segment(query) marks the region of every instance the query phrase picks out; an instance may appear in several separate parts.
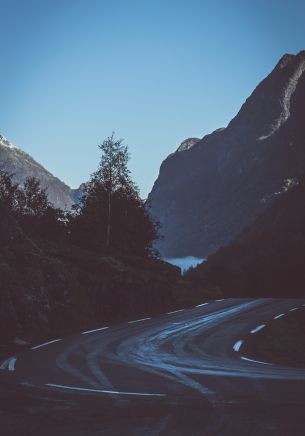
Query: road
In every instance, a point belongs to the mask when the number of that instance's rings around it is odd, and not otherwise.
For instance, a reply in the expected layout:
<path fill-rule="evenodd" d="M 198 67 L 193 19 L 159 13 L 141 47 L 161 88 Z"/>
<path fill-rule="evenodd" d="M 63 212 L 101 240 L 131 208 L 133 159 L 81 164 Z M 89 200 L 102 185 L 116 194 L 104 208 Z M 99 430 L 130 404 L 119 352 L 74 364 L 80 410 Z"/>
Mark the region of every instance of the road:
<path fill-rule="evenodd" d="M 15 383 L 52 390 L 60 395 L 64 394 L 101 397 L 113 411 L 112 419 L 107 421 L 99 434 L 112 435 L 246 435 L 304 435 L 305 429 L 305 369 L 285 367 L 257 359 L 247 347 L 247 338 L 268 326 L 268 322 L 279 319 L 287 313 L 305 305 L 305 300 L 285 299 L 225 299 L 203 303 L 193 308 L 171 312 L 158 317 L 139 319 L 116 325 L 103 325 L 96 329 L 65 338 L 58 338 L 44 344 L 39 344 L 7 361 L 3 366 L 10 378 Z M 126 415 L 133 417 L 129 421 Z M 147 415 L 147 408 L 152 412 Z"/>

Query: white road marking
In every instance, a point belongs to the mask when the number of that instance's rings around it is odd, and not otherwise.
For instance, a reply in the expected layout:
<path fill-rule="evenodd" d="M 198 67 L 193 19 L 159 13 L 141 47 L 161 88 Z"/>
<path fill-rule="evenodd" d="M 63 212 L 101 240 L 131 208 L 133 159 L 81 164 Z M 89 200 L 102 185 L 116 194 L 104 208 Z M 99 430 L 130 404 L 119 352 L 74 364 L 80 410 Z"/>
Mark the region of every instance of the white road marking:
<path fill-rule="evenodd" d="M 146 393 L 130 392 L 126 392 L 112 391 L 96 389 L 87 388 L 75 387 L 68 386 L 55 384 L 46 384 L 46 386 L 50 387 L 59 388 L 63 389 L 80 391 L 85 392 L 103 393 L 108 394 L 126 395 L 141 396 L 157 396 L 162 397 L 167 396 L 166 394 L 152 393 Z"/>
<path fill-rule="evenodd" d="M 8 370 L 11 371 L 15 371 L 15 364 L 17 359 L 14 357 L 13 357 L 9 359 L 8 366 Z"/>
<path fill-rule="evenodd" d="M 152 319 L 148 317 L 149 318 L 145 318 L 131 321 L 127 322 L 130 324 L 140 322 L 147 320 L 148 320 Z"/>
<path fill-rule="evenodd" d="M 168 315 L 180 312 L 184 311 L 186 309 L 179 309 L 181 310 L 177 310 L 169 312 L 166 314 Z"/>
<path fill-rule="evenodd" d="M 35 350 L 48 345 L 56 342 L 62 341 L 62 339 L 57 339 L 50 341 L 33 347 L 31 347 L 31 350 Z"/>
<path fill-rule="evenodd" d="M 276 316 L 272 319 L 275 319 L 273 320 L 278 319 L 284 316 L 286 314 L 283 313 L 281 314 L 280 314 Z"/>
<path fill-rule="evenodd" d="M 242 346 L 243 342 L 243 340 L 240 340 L 236 342 L 233 347 L 234 351 L 238 352 L 239 351 L 241 346 Z"/>
<path fill-rule="evenodd" d="M 200 304 L 195 306 L 196 307 L 200 307 L 210 304 L 208 303 L 204 303 Z"/>
<path fill-rule="evenodd" d="M 259 331 L 265 327 L 267 326 L 265 324 L 261 324 L 263 325 L 258 326 L 254 329 L 249 332 L 252 334 L 253 334 Z"/>
<path fill-rule="evenodd" d="M 272 365 L 272 363 L 263 362 L 261 361 L 255 360 L 241 356 L 240 358 L 244 360 L 256 363 L 267 365 Z"/>
<path fill-rule="evenodd" d="M 17 359 L 15 357 L 11 357 L 4 361 L 0 367 L 1 370 L 4 370 L 15 371 L 15 364 Z"/>
<path fill-rule="evenodd" d="M 214 301 L 219 302 L 224 301 L 224 299 L 223 299 L 218 299 Z"/>
<path fill-rule="evenodd" d="M 298 307 L 296 307 L 289 310 L 291 312 L 298 310 Z"/>
<path fill-rule="evenodd" d="M 304 307 L 305 307 L 305 303 L 301 305 L 303 306 Z"/>
<path fill-rule="evenodd" d="M 91 333 L 100 331 L 110 328 L 108 327 L 103 327 L 99 328 L 91 330 L 85 331 L 81 333 L 82 335 Z"/>
<path fill-rule="evenodd" d="M 6 359 L 5 362 L 4 360 L 0 366 L 0 370 L 6 370 L 7 368 L 7 363 L 8 363 Z"/>

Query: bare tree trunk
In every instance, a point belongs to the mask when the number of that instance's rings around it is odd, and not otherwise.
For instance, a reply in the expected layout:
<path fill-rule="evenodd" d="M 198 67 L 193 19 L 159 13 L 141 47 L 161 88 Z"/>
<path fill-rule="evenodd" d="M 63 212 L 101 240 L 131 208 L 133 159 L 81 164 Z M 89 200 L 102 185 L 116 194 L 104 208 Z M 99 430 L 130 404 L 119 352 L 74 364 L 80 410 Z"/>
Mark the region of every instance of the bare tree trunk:
<path fill-rule="evenodd" d="M 108 196 L 108 216 L 107 225 L 106 242 L 106 246 L 107 250 L 110 246 L 111 228 L 111 196 L 113 189 L 113 176 L 112 171 L 113 159 L 112 154 L 111 152 L 111 156 L 109 168 L 109 177 Z"/>
<path fill-rule="evenodd" d="M 111 225 L 111 192 L 109 189 L 108 198 L 108 216 L 107 225 L 106 242 L 106 247 L 109 248 L 110 244 Z"/>

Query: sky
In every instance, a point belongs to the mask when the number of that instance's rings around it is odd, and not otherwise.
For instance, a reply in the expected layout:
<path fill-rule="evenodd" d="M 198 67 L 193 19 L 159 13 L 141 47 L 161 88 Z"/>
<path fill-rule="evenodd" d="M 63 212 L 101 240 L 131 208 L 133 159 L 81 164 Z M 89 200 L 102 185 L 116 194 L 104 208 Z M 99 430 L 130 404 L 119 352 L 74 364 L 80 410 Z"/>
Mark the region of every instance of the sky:
<path fill-rule="evenodd" d="M 147 196 L 158 174 L 161 162 L 188 137 L 201 137 L 228 123 L 257 85 L 273 68 L 284 53 L 296 53 L 305 48 L 305 1 L 259 0 L 67 0 L 0 0 L 1 31 L 0 48 L 1 59 L 0 76 L 0 132 L 15 144 L 31 155 L 55 175 L 72 187 L 79 187 L 97 167 L 100 157 L 97 145 L 113 132 L 129 146 L 132 177 L 138 186 L 143 197 Z"/>

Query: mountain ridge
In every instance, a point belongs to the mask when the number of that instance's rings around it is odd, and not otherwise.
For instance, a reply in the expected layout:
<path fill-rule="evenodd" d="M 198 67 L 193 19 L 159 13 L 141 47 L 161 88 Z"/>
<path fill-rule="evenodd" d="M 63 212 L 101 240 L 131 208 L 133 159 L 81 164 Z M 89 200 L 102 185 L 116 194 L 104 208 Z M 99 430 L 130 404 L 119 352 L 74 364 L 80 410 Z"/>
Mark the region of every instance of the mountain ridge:
<path fill-rule="evenodd" d="M 11 142 L 2 134 L 0 134 L 0 169 L 14 175 L 13 176 L 14 181 L 21 185 L 22 185 L 27 177 L 33 176 L 39 179 L 42 185 L 47 191 L 48 197 L 51 203 L 56 207 L 63 209 L 70 209 L 77 200 L 79 193 L 79 189 L 72 189 L 62 181 L 56 177 L 42 165 L 34 159 L 27 153 L 19 148 Z"/>
<path fill-rule="evenodd" d="M 304 129 L 305 79 L 305 50 L 295 55 L 284 55 L 265 79 L 259 83 L 226 128 L 218 130 L 206 135 L 189 149 L 173 153 L 162 162 L 159 175 L 148 198 L 151 205 L 151 213 L 161 224 L 164 237 L 156 246 L 164 257 L 182 257 L 190 255 L 205 257 L 220 247 L 229 243 L 240 233 L 242 229 L 249 225 L 273 203 L 280 193 L 301 178 L 305 164 Z"/>

